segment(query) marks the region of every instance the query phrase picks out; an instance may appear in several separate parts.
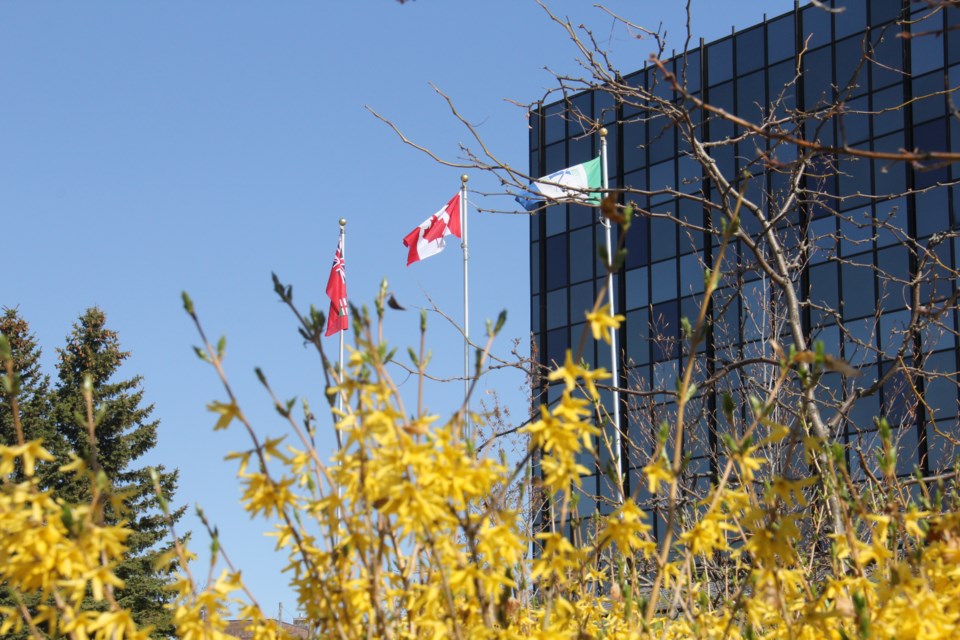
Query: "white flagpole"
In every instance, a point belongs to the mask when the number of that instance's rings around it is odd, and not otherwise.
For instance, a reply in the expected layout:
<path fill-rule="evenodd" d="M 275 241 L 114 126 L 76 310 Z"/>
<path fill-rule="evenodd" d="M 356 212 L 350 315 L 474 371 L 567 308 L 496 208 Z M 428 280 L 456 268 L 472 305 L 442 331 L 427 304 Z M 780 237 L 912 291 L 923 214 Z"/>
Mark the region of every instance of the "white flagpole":
<path fill-rule="evenodd" d="M 339 330 L 339 356 L 340 378 L 340 385 L 342 388 L 342 384 L 344 377 L 344 330 Z M 341 253 L 341 259 L 343 262 L 345 274 L 345 226 L 347 222 L 345 218 L 340 218 L 339 223 L 339 242 Z M 342 450 L 342 436 L 339 429 L 335 429 L 335 434 L 338 448 L 338 452 Z M 343 391 L 337 394 L 337 407 L 338 411 L 342 411 L 343 407 Z M 342 307 L 339 311 L 343 311 Z"/>
<path fill-rule="evenodd" d="M 337 396 L 336 407 L 338 411 L 338 417 L 342 413 L 343 407 L 343 390 L 342 385 L 344 378 L 344 330 L 341 329 L 338 333 L 339 343 L 339 378 L 338 385 L 341 389 Z M 343 272 L 345 278 L 345 226 L 347 222 L 345 218 L 339 218 L 339 240 L 340 256 L 344 271 Z M 339 429 L 334 424 L 334 430 L 339 454 L 343 450 L 342 435 Z M 341 510 L 339 504 L 336 509 L 336 518 L 339 525 Z M 338 498 L 342 498 L 342 487 L 338 483 L 337 488 Z M 335 532 L 332 536 L 332 543 L 336 546 L 338 537 Z M 338 312 L 344 311 L 342 304 Z"/>
<path fill-rule="evenodd" d="M 467 195 L 466 184 L 469 178 L 467 174 L 462 174 L 461 179 L 460 204 L 460 218 L 462 235 L 463 265 L 464 319 L 463 323 L 464 341 L 464 405 L 465 409 L 464 422 L 464 434 L 471 442 L 474 436 L 471 425 L 469 395 L 471 379 L 469 365 L 469 305 L 468 270 L 469 252 L 468 248 Z"/>
<path fill-rule="evenodd" d="M 617 488 L 622 487 L 623 477 L 621 436 L 620 419 L 619 370 L 618 361 L 618 351 L 617 330 L 612 330 L 611 335 L 611 366 L 613 377 L 613 406 L 614 442 L 615 455 L 618 475 Z M 607 163 L 607 128 L 600 128 L 602 186 L 605 196 L 609 186 Z M 605 228 L 607 256 L 610 261 L 614 260 L 612 240 L 611 222 L 601 216 L 599 221 Z M 613 274 L 611 269 L 607 276 L 607 288 L 609 308 L 609 313 L 615 316 L 615 296 L 613 284 Z"/>

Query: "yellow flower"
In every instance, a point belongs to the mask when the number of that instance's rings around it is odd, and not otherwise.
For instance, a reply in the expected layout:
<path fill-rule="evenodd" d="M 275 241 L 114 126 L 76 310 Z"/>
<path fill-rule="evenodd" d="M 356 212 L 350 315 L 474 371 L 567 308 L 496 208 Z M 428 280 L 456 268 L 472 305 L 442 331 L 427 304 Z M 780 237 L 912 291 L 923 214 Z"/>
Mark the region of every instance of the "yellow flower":
<path fill-rule="evenodd" d="M 567 349 L 564 365 L 548 375 L 548 381 L 564 380 L 565 390 L 569 392 L 577 388 L 577 380 L 581 378 L 591 398 L 596 401 L 600 399 L 594 382 L 612 377 L 603 367 L 592 371 L 573 362 L 571 349 Z"/>
<path fill-rule="evenodd" d="M 55 458 L 43 448 L 40 440 L 34 440 L 18 446 L 3 447 L 0 451 L 0 476 L 5 476 L 11 473 L 15 467 L 14 460 L 21 459 L 24 474 L 29 477 L 34 475 L 35 469 L 35 464 L 37 460 L 51 461 Z"/>
<path fill-rule="evenodd" d="M 590 396 L 595 401 L 599 401 L 599 395 L 594 382 L 597 381 L 608 379 L 612 377 L 610 373 L 602 367 L 591 371 L 589 370 L 582 370 L 581 375 L 583 379 L 583 384 L 585 385 Z"/>
<path fill-rule="evenodd" d="M 647 465 L 643 468 L 643 472 L 647 477 L 649 492 L 654 495 L 657 493 L 661 482 L 669 484 L 674 480 L 673 473 L 665 456 L 660 456 L 657 460 Z"/>
<path fill-rule="evenodd" d="M 819 481 L 815 475 L 797 480 L 792 480 L 780 477 L 773 479 L 766 494 L 766 499 L 769 501 L 776 497 L 781 499 L 785 505 L 790 506 L 791 502 L 795 502 L 797 506 L 805 507 L 809 503 L 803 493 L 804 489 Z"/>
<path fill-rule="evenodd" d="M 603 532 L 597 547 L 601 547 L 609 542 L 613 542 L 621 552 L 627 550 L 640 550 L 646 553 L 652 553 L 657 545 L 649 539 L 648 534 L 651 529 L 650 525 L 643 523 L 644 513 L 631 499 L 627 499 L 621 507 L 606 519 Z"/>
<path fill-rule="evenodd" d="M 530 434 L 530 448 L 542 450 L 544 454 L 541 464 L 543 475 L 543 485 L 553 491 L 567 491 L 571 484 L 579 486 L 581 482 L 580 476 L 588 474 L 589 470 L 576 461 L 577 454 L 583 449 L 592 450 L 591 438 L 600 434 L 599 428 L 584 419 L 589 415 L 587 401 L 571 397 L 568 391 L 564 391 L 561 401 L 551 414 L 546 406 L 541 406 L 541 419 L 521 429 L 521 433 Z"/>
<path fill-rule="evenodd" d="M 903 524 L 907 533 L 916 539 L 923 539 L 926 535 L 925 531 L 920 526 L 920 521 L 926 518 L 930 515 L 928 511 L 920 511 L 915 507 L 911 507 L 907 513 L 903 514 Z"/>
<path fill-rule="evenodd" d="M 702 554 L 708 555 L 716 551 L 729 549 L 724 531 L 736 531 L 736 527 L 727 522 L 724 515 L 715 511 L 711 511 L 699 519 L 691 529 L 681 534 L 680 539 L 689 548 L 691 552 L 697 555 Z"/>
<path fill-rule="evenodd" d="M 563 366 L 551 372 L 548 376 L 548 380 L 551 382 L 562 379 L 565 385 L 565 388 L 568 392 L 576 388 L 576 380 L 580 373 L 580 367 L 574 364 L 572 360 L 572 353 L 570 349 L 566 349 L 565 361 Z"/>
<path fill-rule="evenodd" d="M 744 548 L 752 554 L 758 562 L 768 566 L 773 566 L 779 563 L 793 564 L 796 560 L 796 554 L 793 545 L 800 535 L 796 523 L 796 515 L 783 515 L 768 523 L 765 510 L 757 508 L 749 511 L 744 517 L 742 521 L 750 533 Z"/>
<path fill-rule="evenodd" d="M 593 336 L 595 340 L 602 340 L 607 343 L 611 343 L 612 335 L 613 331 L 619 329 L 621 323 L 626 319 L 622 314 L 610 315 L 609 310 L 609 304 L 602 306 L 594 312 L 586 312 L 586 319 L 590 324 Z"/>
<path fill-rule="evenodd" d="M 765 459 L 757 457 L 752 457 L 751 454 L 757 450 L 756 446 L 747 449 L 741 453 L 734 454 L 734 458 L 739 465 L 741 478 L 744 484 L 748 484 L 752 482 L 754 478 L 754 473 L 760 469 L 760 467 L 766 463 Z"/>

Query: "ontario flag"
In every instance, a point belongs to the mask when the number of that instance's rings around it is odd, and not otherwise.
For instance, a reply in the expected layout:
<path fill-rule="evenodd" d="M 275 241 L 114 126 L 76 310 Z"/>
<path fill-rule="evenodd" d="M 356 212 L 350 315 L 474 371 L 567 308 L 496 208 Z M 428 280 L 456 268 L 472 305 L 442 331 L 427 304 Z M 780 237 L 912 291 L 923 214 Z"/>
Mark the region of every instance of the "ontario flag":
<path fill-rule="evenodd" d="M 331 299 L 325 336 L 329 336 L 340 331 L 348 330 L 349 322 L 345 273 L 345 265 L 342 248 L 343 236 L 341 235 L 326 287 L 326 294 Z"/>
<path fill-rule="evenodd" d="M 402 244 L 408 248 L 408 255 L 407 266 L 413 263 L 434 255 L 443 250 L 445 246 L 445 236 L 452 235 L 461 238 L 460 201 L 460 191 L 442 208 L 404 237 Z"/>

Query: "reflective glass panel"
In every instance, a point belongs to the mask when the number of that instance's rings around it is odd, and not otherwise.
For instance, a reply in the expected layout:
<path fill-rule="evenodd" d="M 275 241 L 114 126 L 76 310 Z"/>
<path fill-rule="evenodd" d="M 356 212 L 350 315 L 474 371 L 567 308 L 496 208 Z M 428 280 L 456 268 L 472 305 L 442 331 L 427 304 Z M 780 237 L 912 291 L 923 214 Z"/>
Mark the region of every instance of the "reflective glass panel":
<path fill-rule="evenodd" d="M 865 93 L 869 87 L 866 76 L 866 66 L 860 66 L 864 56 L 864 43 L 859 35 L 836 43 L 834 56 L 836 85 L 838 86 L 841 95 L 859 95 Z"/>
<path fill-rule="evenodd" d="M 646 127 L 645 122 L 638 120 L 624 122 L 623 129 L 624 172 L 629 172 L 642 167 L 646 164 L 646 154 L 645 150 L 646 140 Z"/>
<path fill-rule="evenodd" d="M 592 279 L 594 275 L 593 271 L 594 257 L 594 238 L 593 229 L 588 227 L 569 233 L 569 242 L 570 282 L 579 282 Z"/>
<path fill-rule="evenodd" d="M 843 290 L 843 314 L 845 318 L 856 318 L 874 314 L 876 309 L 876 297 L 874 293 L 874 278 L 872 269 L 865 265 L 849 264 L 842 264 Z M 870 260 L 869 255 L 864 260 Z"/>
<path fill-rule="evenodd" d="M 564 105 L 562 102 L 550 105 L 544 108 L 545 118 L 545 140 L 547 144 L 558 142 L 562 140 L 566 137 L 566 122 L 563 116 L 564 112 Z"/>
<path fill-rule="evenodd" d="M 849 35 L 863 31 L 867 25 L 867 11 L 866 0 L 842 0 L 839 6 L 843 7 L 843 11 L 835 14 L 835 37 L 839 39 Z"/>
<path fill-rule="evenodd" d="M 830 48 L 826 47 L 809 53 L 804 57 L 803 70 L 805 108 L 810 109 L 821 103 L 832 99 L 831 56 Z"/>
<path fill-rule="evenodd" d="M 945 79 L 943 73 L 939 71 L 917 78 L 913 79 L 913 94 L 915 98 L 913 105 L 913 120 L 915 124 L 946 115 L 947 104 L 944 95 L 932 95 L 944 91 Z M 956 80 L 956 75 L 952 74 Z"/>
<path fill-rule="evenodd" d="M 736 57 L 737 75 L 742 75 L 761 68 L 764 61 L 764 46 L 763 27 L 762 25 L 740 33 L 736 35 Z"/>
<path fill-rule="evenodd" d="M 568 315 L 567 304 L 568 298 L 567 289 L 561 289 L 547 293 L 547 329 L 553 329 L 564 326 L 568 323 Z"/>
<path fill-rule="evenodd" d="M 627 310 L 645 307 L 649 304 L 649 289 L 648 276 L 649 270 L 645 267 L 634 269 L 626 272 L 626 306 Z"/>
<path fill-rule="evenodd" d="M 568 257 L 567 242 L 566 236 L 560 235 L 546 239 L 546 279 L 547 289 L 550 290 L 566 286 L 568 281 L 567 276 Z"/>
<path fill-rule="evenodd" d="M 792 58 L 795 52 L 794 16 L 792 13 L 767 24 L 767 40 L 768 54 L 770 62 L 777 62 L 788 58 Z"/>
<path fill-rule="evenodd" d="M 902 4 L 901 0 L 870 0 L 870 20 L 873 25 L 879 25 L 897 19 L 899 16 Z"/>
<path fill-rule="evenodd" d="M 911 54 L 911 69 L 914 76 L 926 73 L 944 67 L 944 50 L 942 37 L 928 36 L 913 37 L 909 39 Z M 912 30 L 921 32 L 943 30 L 942 18 L 938 13 L 913 25 Z"/>
<path fill-rule="evenodd" d="M 651 266 L 651 275 L 652 285 L 651 300 L 655 305 L 659 303 L 677 298 L 677 263 L 673 260 L 662 261 Z"/>
<path fill-rule="evenodd" d="M 813 5 L 809 5 L 802 10 L 801 18 L 803 41 L 809 40 L 808 46 L 812 48 L 823 45 L 830 41 L 831 37 L 831 14 L 822 8 Z"/>
<path fill-rule="evenodd" d="M 714 44 L 708 47 L 708 71 L 709 85 L 714 85 L 723 82 L 732 78 L 733 72 L 732 39 L 728 39 Z"/>
<path fill-rule="evenodd" d="M 903 51 L 904 41 L 896 37 L 897 31 L 894 27 L 880 31 L 873 38 L 873 49 L 871 57 L 877 62 L 870 65 L 874 90 L 903 81 Z"/>

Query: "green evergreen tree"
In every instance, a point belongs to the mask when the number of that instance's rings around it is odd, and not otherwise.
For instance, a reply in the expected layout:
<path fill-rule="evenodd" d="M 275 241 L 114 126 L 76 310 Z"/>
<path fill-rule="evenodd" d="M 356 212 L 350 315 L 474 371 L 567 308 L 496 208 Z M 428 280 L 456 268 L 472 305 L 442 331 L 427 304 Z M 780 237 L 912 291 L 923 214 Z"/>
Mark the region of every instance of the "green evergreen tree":
<path fill-rule="evenodd" d="M 107 327 L 105 313 L 94 306 L 81 315 L 67 339 L 66 346 L 58 351 L 58 383 L 55 390 L 54 411 L 57 426 L 75 453 L 93 468 L 99 467 L 111 481 L 113 494 L 122 498 L 123 509 L 115 510 L 108 504 L 104 504 L 104 516 L 108 523 L 126 519 L 133 534 L 127 541 L 130 551 L 116 573 L 126 584 L 116 594 L 119 605 L 132 611 L 137 623 L 155 625 L 157 637 L 172 635 L 170 616 L 164 605 L 170 601 L 172 594 L 166 588 L 171 582 L 171 573 L 154 567 L 159 555 L 168 549 L 166 524 L 155 494 L 149 468 L 135 463 L 156 444 L 159 421 L 150 419 L 154 406 L 143 404 L 142 378 L 116 379 L 120 367 L 130 354 L 121 350 L 117 333 Z M 57 491 L 66 502 L 84 502 L 90 499 L 90 483 L 64 479 Z M 85 376 L 90 376 L 96 413 L 95 430 L 96 461 L 88 435 L 83 387 Z M 164 497 L 169 503 L 177 486 L 178 471 L 155 467 Z M 171 514 L 176 521 L 183 513 L 182 508 Z"/>
<path fill-rule="evenodd" d="M 10 384 L 9 390 L 15 390 L 19 417 L 25 441 L 42 439 L 44 446 L 58 458 L 54 463 L 38 463 L 37 474 L 44 489 L 51 486 L 59 466 L 68 460 L 67 447 L 63 438 L 55 428 L 52 418 L 51 396 L 49 376 L 42 372 L 40 362 L 41 350 L 29 328 L 27 321 L 22 318 L 16 309 L 4 308 L 0 317 L 0 332 L 6 339 L 10 349 L 14 379 Z M 18 445 L 10 396 L 6 386 L 0 396 L 0 444 L 11 446 Z M 5 367 L 0 362 L 0 376 L 7 378 Z"/>
<path fill-rule="evenodd" d="M 0 332 L 5 338 L 11 363 L 12 378 L 2 360 L 4 354 L 0 354 L 0 377 L 4 382 L 0 396 L 0 445 L 17 446 L 18 438 L 14 424 L 14 414 L 11 393 L 15 395 L 17 413 L 25 442 L 42 438 L 44 447 L 54 455 L 56 460 L 52 462 L 38 461 L 36 475 L 42 488 L 49 488 L 55 484 L 60 465 L 68 460 L 68 450 L 64 438 L 56 431 L 52 416 L 51 393 L 49 376 L 41 372 L 41 350 L 27 323 L 16 309 L 4 308 L 0 317 Z M 0 606 L 12 607 L 17 605 L 17 600 L 4 584 L 0 584 Z M 38 594 L 23 594 L 22 603 L 33 611 L 40 600 Z M 29 632 L 25 630 L 18 633 L 10 633 L 6 636 L 12 640 L 21 640 L 29 637 Z M 10 480 L 18 483 L 25 478 L 19 468 Z"/>

